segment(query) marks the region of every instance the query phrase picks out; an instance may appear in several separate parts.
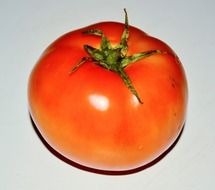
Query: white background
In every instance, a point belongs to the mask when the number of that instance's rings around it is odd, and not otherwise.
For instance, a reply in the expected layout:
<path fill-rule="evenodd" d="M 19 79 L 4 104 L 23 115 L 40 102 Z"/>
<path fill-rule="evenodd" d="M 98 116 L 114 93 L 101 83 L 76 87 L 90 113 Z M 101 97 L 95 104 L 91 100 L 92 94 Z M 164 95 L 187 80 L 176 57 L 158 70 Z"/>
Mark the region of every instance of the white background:
<path fill-rule="evenodd" d="M 147 0 L 118 1 L 114 0 L 87 0 L 29 0 L 0 0 L 0 190 L 59 190 L 84 189 L 101 190 L 109 189 L 116 190 L 156 190 L 160 189 L 171 190 L 192 190 L 215 189 L 215 84 L 215 61 L 214 57 L 215 49 L 215 5 L 214 0 L 182 0 L 178 1 L 166 0 L 159 0 L 155 1 Z M 66 32 L 94 23 L 107 20 L 124 22 L 123 8 L 126 7 L 129 15 L 130 24 L 135 26 L 154 36 L 159 38 L 168 43 L 176 52 L 180 58 L 186 71 L 189 87 L 189 102 L 186 126 L 178 144 L 162 160 L 151 167 L 134 174 L 117 176 L 103 175 L 84 171 L 67 164 L 48 151 L 36 134 L 29 119 L 27 100 L 27 85 L 30 72 L 43 50 L 54 40 Z"/>

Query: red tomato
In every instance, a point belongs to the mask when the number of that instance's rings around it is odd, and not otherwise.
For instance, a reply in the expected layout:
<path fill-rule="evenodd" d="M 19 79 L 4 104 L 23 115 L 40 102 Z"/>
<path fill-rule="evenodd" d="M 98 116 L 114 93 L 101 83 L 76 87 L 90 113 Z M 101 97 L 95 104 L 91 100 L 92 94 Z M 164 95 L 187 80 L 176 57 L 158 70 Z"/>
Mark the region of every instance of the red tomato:
<path fill-rule="evenodd" d="M 98 63 L 101 61 L 96 60 L 82 47 L 87 44 L 90 47 L 101 48 L 101 40 L 105 35 L 104 41 L 108 39 L 111 46 L 116 48 L 122 39 L 122 34 L 127 25 L 121 23 L 111 22 L 102 22 L 70 32 L 64 35 L 52 43 L 44 52 L 35 66 L 30 76 L 28 89 L 29 109 L 32 117 L 37 127 L 41 134 L 51 147 L 67 158 L 82 165 L 93 168 L 105 170 L 118 171 L 133 169 L 144 165 L 155 159 L 171 146 L 178 136 L 183 127 L 185 120 L 187 101 L 187 84 L 184 70 L 181 63 L 176 55 L 170 47 L 160 40 L 150 36 L 139 29 L 129 25 L 129 37 L 124 34 L 125 39 L 127 37 L 128 50 L 122 48 L 117 61 L 118 61 L 140 52 L 154 52 L 147 56 L 131 63 L 125 66 L 123 70 L 129 78 L 132 84 L 126 84 L 119 72 L 106 69 Z M 83 57 L 88 57 L 83 64 L 74 72 L 70 73 L 71 69 L 75 67 Z M 97 35 L 92 29 L 97 29 L 96 32 L 104 32 Z M 83 34 L 84 31 L 91 31 L 91 34 Z M 154 50 L 160 50 L 155 53 Z"/>

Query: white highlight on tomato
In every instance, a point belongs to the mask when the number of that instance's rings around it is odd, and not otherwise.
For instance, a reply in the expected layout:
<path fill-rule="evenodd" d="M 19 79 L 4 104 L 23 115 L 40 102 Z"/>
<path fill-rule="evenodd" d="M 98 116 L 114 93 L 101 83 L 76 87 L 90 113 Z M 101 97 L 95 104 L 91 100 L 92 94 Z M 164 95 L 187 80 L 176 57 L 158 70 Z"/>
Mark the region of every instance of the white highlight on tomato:
<path fill-rule="evenodd" d="M 106 111 L 108 109 L 109 105 L 109 101 L 107 97 L 101 95 L 95 94 L 93 94 L 89 96 L 89 100 L 92 105 L 97 109 L 100 111 Z"/>
<path fill-rule="evenodd" d="M 132 95 L 131 101 L 134 107 L 137 107 L 139 104 L 140 106 L 140 104 L 136 96 Z"/>

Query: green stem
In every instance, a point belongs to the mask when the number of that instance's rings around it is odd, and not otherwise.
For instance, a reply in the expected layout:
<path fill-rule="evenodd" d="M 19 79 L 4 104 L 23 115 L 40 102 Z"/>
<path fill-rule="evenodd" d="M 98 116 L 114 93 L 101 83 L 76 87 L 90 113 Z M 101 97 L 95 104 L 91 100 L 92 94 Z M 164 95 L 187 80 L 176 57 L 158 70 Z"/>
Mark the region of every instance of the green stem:
<path fill-rule="evenodd" d="M 134 87 L 129 77 L 124 70 L 124 68 L 130 64 L 138 61 L 146 57 L 151 56 L 155 54 L 161 53 L 161 51 L 159 50 L 151 50 L 143 52 L 137 53 L 136 54 L 127 56 L 128 48 L 129 31 L 128 18 L 127 14 L 126 9 L 124 9 L 125 15 L 125 26 L 124 30 L 122 34 L 120 43 L 114 47 L 112 47 L 110 42 L 106 37 L 101 30 L 95 29 L 91 29 L 87 31 L 84 31 L 84 34 L 97 36 L 101 38 L 101 42 L 100 47 L 99 49 L 92 47 L 88 45 L 84 45 L 84 50 L 88 53 L 89 57 L 85 57 L 81 59 L 79 63 L 74 67 L 73 68 L 70 73 L 71 73 L 75 72 L 78 68 L 86 62 L 91 61 L 96 64 L 103 67 L 103 68 L 116 73 L 120 76 L 126 86 L 137 99 L 139 103 L 143 104 L 143 102 L 140 97 L 138 93 Z"/>
<path fill-rule="evenodd" d="M 132 83 L 129 77 L 123 69 L 119 69 L 117 73 L 119 74 L 125 84 L 132 93 L 137 99 L 139 102 L 139 103 L 143 104 L 143 103 L 137 92 Z"/>

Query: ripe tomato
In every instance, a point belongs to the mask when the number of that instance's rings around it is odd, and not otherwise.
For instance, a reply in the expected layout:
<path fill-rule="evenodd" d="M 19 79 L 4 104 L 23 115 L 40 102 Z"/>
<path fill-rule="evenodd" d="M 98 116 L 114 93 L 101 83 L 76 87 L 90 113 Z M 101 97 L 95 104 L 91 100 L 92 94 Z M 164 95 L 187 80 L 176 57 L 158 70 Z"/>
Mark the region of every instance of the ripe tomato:
<path fill-rule="evenodd" d="M 129 170 L 147 164 L 163 153 L 176 139 L 183 127 L 185 120 L 187 101 L 187 84 L 184 70 L 181 63 L 176 55 L 170 47 L 160 40 L 148 35 L 139 29 L 128 25 L 126 19 L 126 24 L 111 22 L 102 22 L 67 33 L 52 43 L 44 52 L 35 66 L 30 76 L 28 89 L 29 109 L 32 117 L 41 134 L 51 147 L 67 158 L 84 166 L 98 169 L 116 171 Z M 139 52 L 147 53 L 142 57 L 135 59 Z M 114 68 L 119 61 L 122 66 Z M 111 64 L 105 66 L 106 62 Z M 107 62 L 110 57 L 111 61 Z"/>

